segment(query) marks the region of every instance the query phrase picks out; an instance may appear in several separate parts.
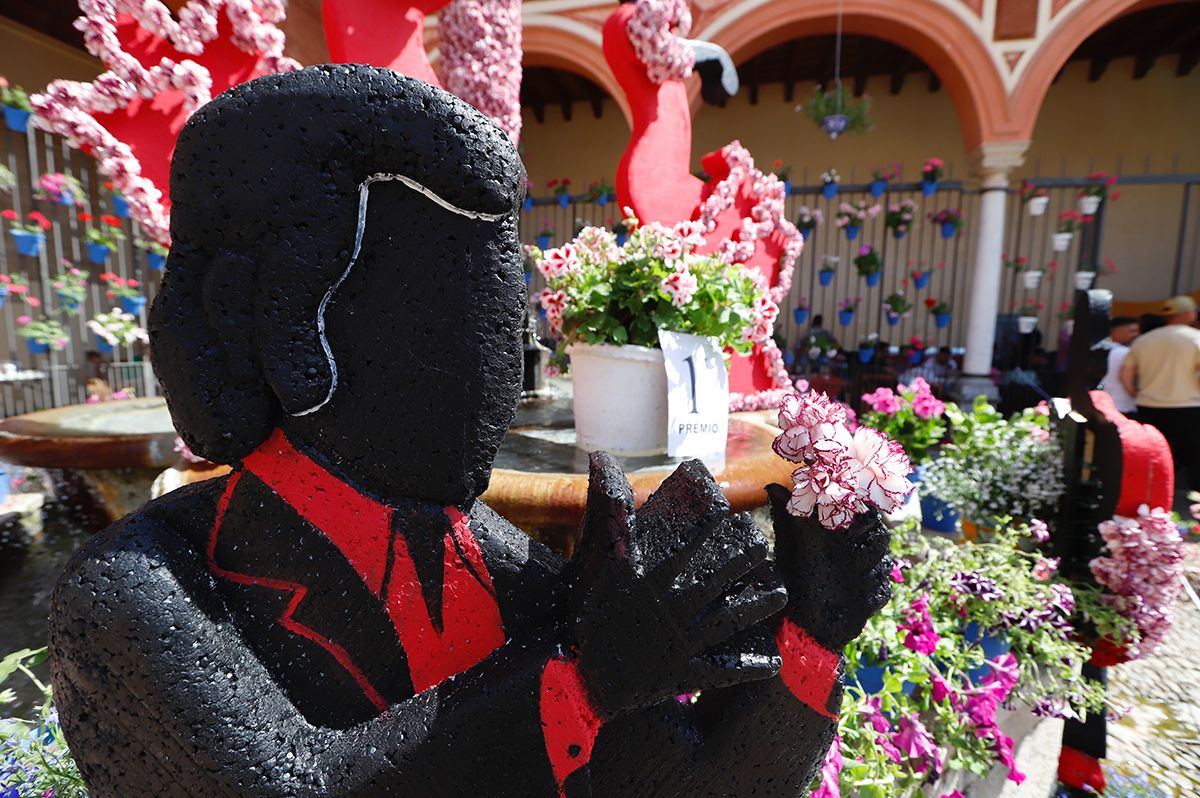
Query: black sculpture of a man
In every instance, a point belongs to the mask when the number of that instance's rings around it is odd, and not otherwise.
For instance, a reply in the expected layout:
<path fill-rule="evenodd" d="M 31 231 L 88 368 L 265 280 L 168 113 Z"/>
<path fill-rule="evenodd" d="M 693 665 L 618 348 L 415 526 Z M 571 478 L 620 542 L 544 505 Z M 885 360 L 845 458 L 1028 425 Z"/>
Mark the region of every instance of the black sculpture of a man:
<path fill-rule="evenodd" d="M 195 114 L 179 138 L 172 171 L 172 250 L 164 283 L 150 316 L 155 364 L 177 427 L 195 452 L 236 466 L 230 476 L 178 490 L 111 526 L 76 554 L 56 590 L 50 626 L 54 684 L 64 729 L 93 796 L 573 796 L 798 795 L 830 743 L 840 698 L 838 653 L 887 597 L 886 535 L 875 516 L 863 517 L 851 533 L 833 534 L 778 511 L 777 576 L 760 533 L 747 516 L 735 515 L 702 465 L 685 463 L 635 515 L 629 485 L 609 457 L 593 456 L 588 511 L 576 557 L 567 564 L 478 502 L 520 391 L 523 282 L 517 223 L 526 177 L 513 145 L 486 118 L 445 92 L 381 69 L 342 64 L 259 78 L 219 96 Z M 700 700 L 685 705 L 674 696 L 699 689 Z"/>

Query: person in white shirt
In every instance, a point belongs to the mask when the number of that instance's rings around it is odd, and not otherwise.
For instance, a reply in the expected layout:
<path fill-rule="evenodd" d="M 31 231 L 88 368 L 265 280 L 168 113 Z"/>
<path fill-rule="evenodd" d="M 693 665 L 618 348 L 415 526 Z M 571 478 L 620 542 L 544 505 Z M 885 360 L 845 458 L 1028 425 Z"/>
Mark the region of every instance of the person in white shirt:
<path fill-rule="evenodd" d="M 1101 386 L 1112 398 L 1117 409 L 1123 414 L 1130 417 L 1136 416 L 1137 408 L 1136 398 L 1126 390 L 1120 379 L 1121 369 L 1130 350 L 1130 345 L 1139 334 L 1140 328 L 1138 320 L 1131 317 L 1114 317 L 1110 324 L 1110 336 L 1112 343 L 1107 360 L 1107 370 Z"/>

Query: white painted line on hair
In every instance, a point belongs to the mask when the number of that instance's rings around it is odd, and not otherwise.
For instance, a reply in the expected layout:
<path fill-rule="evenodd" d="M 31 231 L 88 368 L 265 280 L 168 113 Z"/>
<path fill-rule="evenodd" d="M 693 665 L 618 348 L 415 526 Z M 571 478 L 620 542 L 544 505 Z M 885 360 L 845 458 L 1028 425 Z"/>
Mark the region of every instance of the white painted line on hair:
<path fill-rule="evenodd" d="M 331 372 L 330 387 L 324 399 L 316 405 L 306 410 L 289 414 L 294 417 L 309 415 L 321 409 L 331 401 L 338 385 L 338 374 L 337 365 L 326 336 L 325 314 L 328 304 L 339 287 L 350 274 L 359 256 L 365 229 L 370 185 L 376 182 L 398 181 L 429 199 L 439 206 L 455 214 L 477 221 L 495 222 L 506 218 L 507 213 L 492 214 L 467 210 L 454 205 L 423 185 L 405 175 L 378 173 L 367 178 L 359 185 L 359 201 L 355 241 L 351 258 L 345 270 L 330 287 L 320 302 L 317 317 L 318 336 Z"/>

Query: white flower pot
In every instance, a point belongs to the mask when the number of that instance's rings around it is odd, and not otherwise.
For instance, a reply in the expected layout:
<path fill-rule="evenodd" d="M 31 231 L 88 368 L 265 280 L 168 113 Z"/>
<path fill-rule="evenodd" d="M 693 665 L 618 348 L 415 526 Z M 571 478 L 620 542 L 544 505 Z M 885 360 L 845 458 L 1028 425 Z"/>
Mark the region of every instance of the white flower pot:
<path fill-rule="evenodd" d="M 1091 288 L 1096 278 L 1096 272 L 1090 271 L 1080 271 L 1075 273 L 1074 277 L 1075 285 L 1078 290 L 1087 290 Z"/>
<path fill-rule="evenodd" d="M 1066 319 L 1062 321 L 1062 328 L 1066 333 L 1069 336 L 1073 335 L 1074 325 L 1074 319 L 1072 318 L 1070 319 Z"/>
<path fill-rule="evenodd" d="M 1036 330 L 1039 320 L 1037 316 L 1018 316 L 1018 329 L 1021 334 L 1030 334 Z"/>
<path fill-rule="evenodd" d="M 1068 250 L 1075 234 L 1069 232 L 1063 233 L 1054 233 L 1052 240 L 1052 247 L 1054 252 L 1063 252 Z"/>
<path fill-rule="evenodd" d="M 573 379 L 573 399 L 577 447 L 588 451 L 603 450 L 620 456 L 648 456 L 665 453 L 667 445 L 667 380 L 662 350 L 636 346 L 574 344 L 569 349 Z"/>
<path fill-rule="evenodd" d="M 1078 199 L 1078 209 L 1081 214 L 1087 216 L 1094 215 L 1099 209 L 1102 199 L 1100 196 L 1092 195 L 1086 195 Z"/>
<path fill-rule="evenodd" d="M 1035 217 L 1042 216 L 1046 212 L 1050 198 L 1047 196 L 1040 196 L 1028 200 L 1027 204 L 1029 215 Z"/>
<path fill-rule="evenodd" d="M 1044 272 L 1041 270 L 1030 270 L 1023 273 L 1023 279 L 1025 288 L 1029 290 L 1034 290 L 1038 288 L 1041 282 Z"/>

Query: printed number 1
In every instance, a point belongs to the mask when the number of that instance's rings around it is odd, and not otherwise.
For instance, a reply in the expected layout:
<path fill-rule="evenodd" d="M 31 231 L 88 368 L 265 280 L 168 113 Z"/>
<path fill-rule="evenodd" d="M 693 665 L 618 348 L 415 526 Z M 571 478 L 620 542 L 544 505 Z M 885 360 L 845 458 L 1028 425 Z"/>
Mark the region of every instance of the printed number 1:
<path fill-rule="evenodd" d="M 692 407 L 691 414 L 698 415 L 697 397 L 696 388 L 696 374 L 693 360 L 693 356 L 690 355 L 683 360 L 688 364 L 690 375 L 690 380 Z"/>

